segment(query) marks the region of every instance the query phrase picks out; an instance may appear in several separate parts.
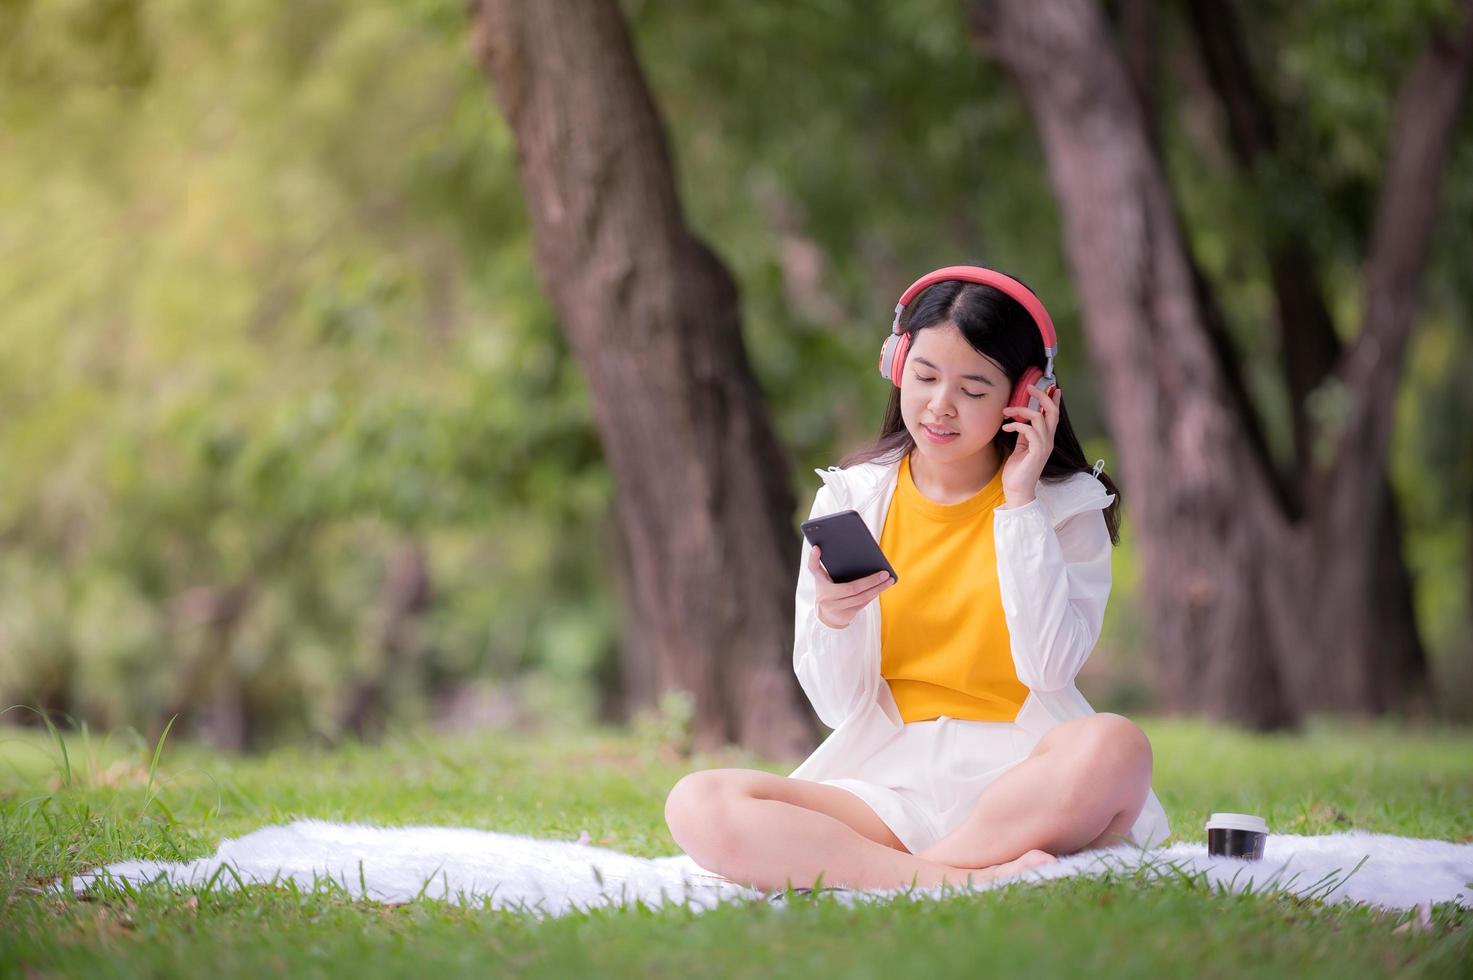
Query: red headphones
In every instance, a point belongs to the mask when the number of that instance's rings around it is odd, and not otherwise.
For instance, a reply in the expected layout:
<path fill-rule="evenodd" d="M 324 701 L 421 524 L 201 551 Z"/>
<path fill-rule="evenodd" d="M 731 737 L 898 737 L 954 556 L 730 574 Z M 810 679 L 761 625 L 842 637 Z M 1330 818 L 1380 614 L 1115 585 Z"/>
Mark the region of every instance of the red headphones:
<path fill-rule="evenodd" d="M 1057 384 L 1053 371 L 1053 364 L 1057 349 L 1057 338 L 1051 318 L 1038 298 L 1022 283 L 998 271 L 976 266 L 949 266 L 926 274 L 906 289 L 897 303 L 890 336 L 886 338 L 879 358 L 879 372 L 898 388 L 912 334 L 901 332 L 900 320 L 905 307 L 922 291 L 937 282 L 948 280 L 958 280 L 986 285 L 996 288 L 1021 304 L 1034 321 L 1042 336 L 1047 360 L 1044 369 L 1029 365 L 1014 387 L 1008 406 L 1038 408 L 1037 398 L 1028 394 L 1027 387 L 1035 384 L 1044 391 Z"/>

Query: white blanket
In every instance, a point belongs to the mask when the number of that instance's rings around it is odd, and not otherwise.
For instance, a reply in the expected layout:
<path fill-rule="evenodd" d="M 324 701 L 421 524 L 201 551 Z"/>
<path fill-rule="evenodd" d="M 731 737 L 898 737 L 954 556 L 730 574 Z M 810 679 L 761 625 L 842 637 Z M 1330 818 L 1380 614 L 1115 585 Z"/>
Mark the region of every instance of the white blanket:
<path fill-rule="evenodd" d="M 177 884 L 225 887 L 292 879 L 302 888 L 341 887 L 349 896 L 399 904 L 421 896 L 459 903 L 517 908 L 540 917 L 603 905 L 679 902 L 704 910 L 723 900 L 759 899 L 763 894 L 704 871 L 685 855 L 647 859 L 583 843 L 553 840 L 479 830 L 424 826 L 386 827 L 301 820 L 224 840 L 214 855 L 186 863 L 125 861 L 72 878 L 75 892 L 110 877 L 136 884 L 159 880 Z M 1333 901 L 1356 902 L 1396 909 L 1449 901 L 1473 906 L 1473 845 L 1354 831 L 1324 836 L 1270 835 L 1262 862 L 1208 857 L 1204 843 L 1180 843 L 1150 851 L 1124 846 L 1073 855 L 1046 866 L 976 886 L 981 891 L 1020 881 L 1040 881 L 1079 874 L 1144 870 L 1149 876 L 1193 874 L 1232 890 L 1281 891 Z M 838 890 L 831 894 L 846 902 L 894 896 L 901 888 L 881 891 Z M 942 889 L 916 889 L 912 895 L 942 897 Z"/>

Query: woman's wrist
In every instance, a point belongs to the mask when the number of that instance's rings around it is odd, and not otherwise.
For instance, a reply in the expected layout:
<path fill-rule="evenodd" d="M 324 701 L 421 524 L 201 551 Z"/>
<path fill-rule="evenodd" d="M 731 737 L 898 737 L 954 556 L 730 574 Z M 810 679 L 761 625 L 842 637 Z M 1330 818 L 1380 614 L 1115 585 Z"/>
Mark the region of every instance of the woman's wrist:
<path fill-rule="evenodd" d="M 1005 490 L 1005 503 L 1004 507 L 1007 509 L 1016 509 L 1024 507 L 1031 503 L 1037 498 L 1033 491 L 1014 493 L 1007 493 Z"/>

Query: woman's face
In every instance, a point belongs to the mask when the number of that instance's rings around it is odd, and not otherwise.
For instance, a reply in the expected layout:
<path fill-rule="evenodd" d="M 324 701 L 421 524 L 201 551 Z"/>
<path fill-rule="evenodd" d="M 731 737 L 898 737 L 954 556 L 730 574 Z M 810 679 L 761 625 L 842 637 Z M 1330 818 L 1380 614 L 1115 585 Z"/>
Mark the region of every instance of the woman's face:
<path fill-rule="evenodd" d="M 975 350 L 954 324 L 947 322 L 919 330 L 913 337 L 904 363 L 901 387 L 901 408 L 903 420 L 922 454 L 939 461 L 957 461 L 986 450 L 1007 419 L 1002 413 L 1012 389 L 1003 370 L 996 362 Z M 929 430 L 956 433 L 939 440 Z"/>

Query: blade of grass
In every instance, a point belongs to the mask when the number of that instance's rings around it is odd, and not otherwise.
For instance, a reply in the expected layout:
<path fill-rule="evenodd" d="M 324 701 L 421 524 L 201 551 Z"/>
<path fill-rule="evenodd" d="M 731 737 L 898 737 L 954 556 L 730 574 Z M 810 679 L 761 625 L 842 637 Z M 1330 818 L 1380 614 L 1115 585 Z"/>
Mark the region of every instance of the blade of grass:
<path fill-rule="evenodd" d="M 51 737 L 56 741 L 61 753 L 63 780 L 63 785 L 70 787 L 72 780 L 72 774 L 69 756 L 64 739 L 49 718 L 49 711 L 45 711 L 27 704 L 14 704 L 0 711 L 0 716 L 16 708 L 21 708 L 31 711 L 42 719 Z"/>
<path fill-rule="evenodd" d="M 167 723 L 156 744 L 149 769 L 146 793 L 151 792 L 155 773 L 162 751 L 164 743 L 178 715 L 177 712 Z"/>
<path fill-rule="evenodd" d="M 166 739 L 178 714 L 176 713 L 168 722 L 156 743 L 148 772 L 148 777 L 145 790 L 146 798 L 138 816 L 141 820 L 150 805 L 156 802 L 171 825 L 175 823 L 175 819 L 171 811 L 153 792 L 156 771 Z"/>

